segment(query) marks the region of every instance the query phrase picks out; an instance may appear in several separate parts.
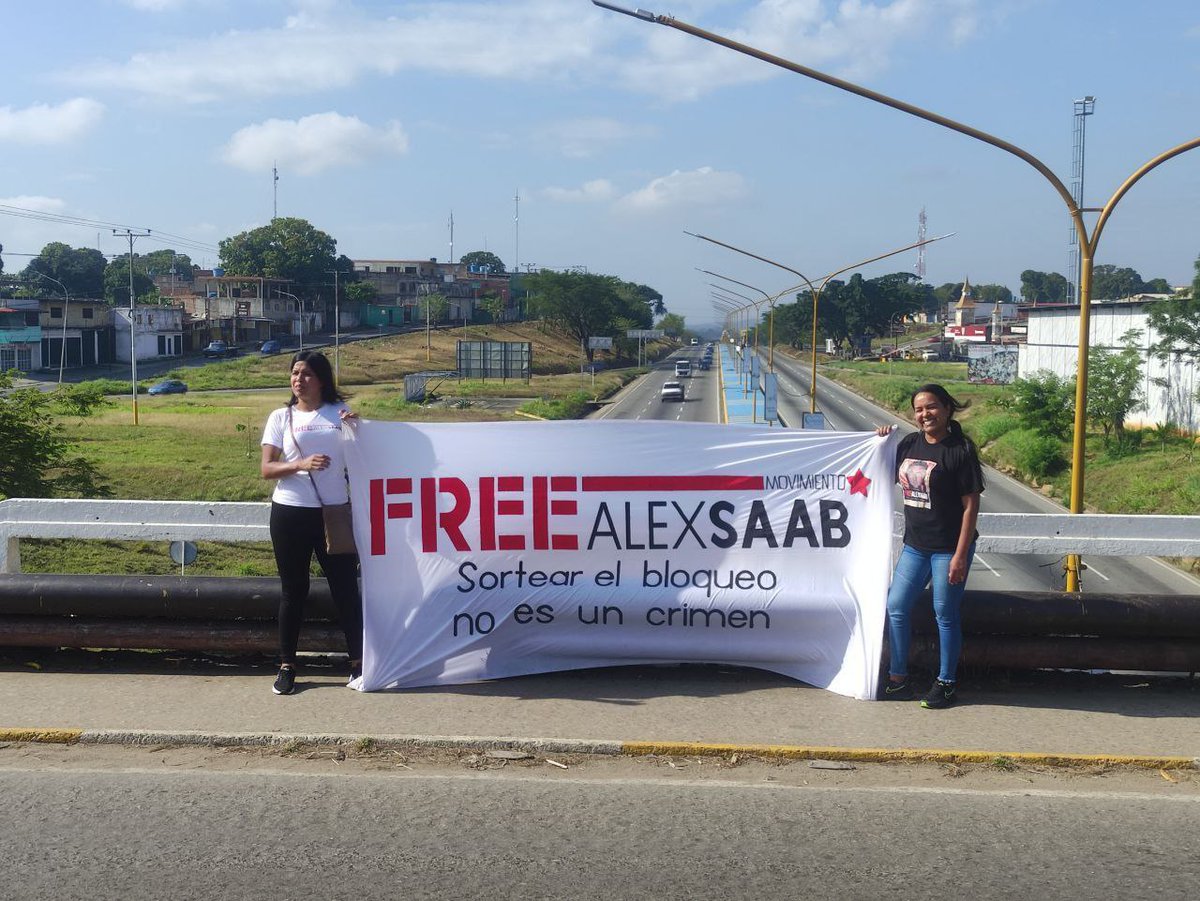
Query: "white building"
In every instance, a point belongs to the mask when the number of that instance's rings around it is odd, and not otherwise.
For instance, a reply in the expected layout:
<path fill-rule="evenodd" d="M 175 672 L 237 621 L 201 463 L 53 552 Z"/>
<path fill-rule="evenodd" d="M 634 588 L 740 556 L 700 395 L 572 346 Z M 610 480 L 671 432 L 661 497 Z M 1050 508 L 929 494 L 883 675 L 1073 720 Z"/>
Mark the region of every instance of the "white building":
<path fill-rule="evenodd" d="M 136 309 L 135 347 L 138 360 L 183 356 L 183 308 L 155 305 L 138 305 Z M 115 335 L 115 356 L 118 361 L 127 362 L 131 361 L 130 318 L 130 309 L 117 307 L 112 312 Z"/>
<path fill-rule="evenodd" d="M 1141 333 L 1132 344 L 1140 349 L 1142 360 L 1142 389 L 1146 408 L 1131 413 L 1128 422 L 1132 425 L 1156 425 L 1170 421 L 1192 432 L 1200 428 L 1200 411 L 1196 398 L 1196 358 L 1190 355 L 1178 353 L 1165 361 L 1151 355 L 1148 348 L 1159 339 L 1148 322 L 1148 309 L 1153 301 L 1130 300 L 1092 304 L 1089 325 L 1090 347 L 1120 350 L 1127 346 L 1121 337 L 1132 329 Z M 1064 378 L 1074 378 L 1077 372 L 1080 314 L 1078 305 L 1028 308 L 1028 333 L 1026 343 L 1019 347 L 1018 375 L 1027 378 L 1042 370 L 1048 370 Z"/>

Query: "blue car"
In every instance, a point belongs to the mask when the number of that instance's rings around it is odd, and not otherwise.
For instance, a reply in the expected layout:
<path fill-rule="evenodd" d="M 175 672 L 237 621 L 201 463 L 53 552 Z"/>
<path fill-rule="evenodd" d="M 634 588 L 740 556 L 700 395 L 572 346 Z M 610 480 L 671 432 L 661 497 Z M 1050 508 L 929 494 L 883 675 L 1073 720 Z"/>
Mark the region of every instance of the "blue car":
<path fill-rule="evenodd" d="M 148 389 L 148 394 L 152 395 L 175 394 L 187 393 L 188 389 L 186 384 L 182 381 L 173 379 L 170 379 L 159 382 Z"/>
<path fill-rule="evenodd" d="M 271 338 L 270 340 L 264 341 L 260 349 L 261 354 L 266 355 L 276 354 L 281 352 L 282 348 L 280 341 Z"/>

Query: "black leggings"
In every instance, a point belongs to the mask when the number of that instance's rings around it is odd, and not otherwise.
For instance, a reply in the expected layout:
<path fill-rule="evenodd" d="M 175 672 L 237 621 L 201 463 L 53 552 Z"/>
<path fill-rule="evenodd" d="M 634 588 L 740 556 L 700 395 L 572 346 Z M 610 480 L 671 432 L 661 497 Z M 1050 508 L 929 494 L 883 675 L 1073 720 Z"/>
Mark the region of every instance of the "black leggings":
<path fill-rule="evenodd" d="M 327 581 L 346 639 L 350 661 L 362 660 L 363 622 L 357 576 L 358 560 L 355 554 L 330 555 L 326 550 L 321 508 L 295 507 L 272 502 L 270 516 L 270 533 L 282 587 L 282 594 L 278 619 L 282 664 L 295 664 L 298 641 L 310 585 L 310 564 L 314 552 Z"/>

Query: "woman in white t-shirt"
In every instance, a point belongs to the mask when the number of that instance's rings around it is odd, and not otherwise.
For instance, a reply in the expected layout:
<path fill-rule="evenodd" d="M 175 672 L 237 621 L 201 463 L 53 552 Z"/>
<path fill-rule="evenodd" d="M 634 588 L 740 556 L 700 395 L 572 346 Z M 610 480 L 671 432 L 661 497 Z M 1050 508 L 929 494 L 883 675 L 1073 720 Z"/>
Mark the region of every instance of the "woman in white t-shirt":
<path fill-rule="evenodd" d="M 335 505 L 349 502 L 349 492 L 340 433 L 345 419 L 353 416 L 336 386 L 331 366 L 323 353 L 303 350 L 292 359 L 290 381 L 292 396 L 287 405 L 270 413 L 262 438 L 261 476 L 277 482 L 271 498 L 270 532 L 282 589 L 279 617 L 281 667 L 272 689 L 275 694 L 292 694 L 295 684 L 297 646 L 310 584 L 310 566 L 314 552 L 327 581 L 347 641 L 351 680 L 361 674 L 362 646 L 362 612 L 357 577 L 358 562 L 356 554 L 328 554 L 325 543 L 322 504 Z"/>

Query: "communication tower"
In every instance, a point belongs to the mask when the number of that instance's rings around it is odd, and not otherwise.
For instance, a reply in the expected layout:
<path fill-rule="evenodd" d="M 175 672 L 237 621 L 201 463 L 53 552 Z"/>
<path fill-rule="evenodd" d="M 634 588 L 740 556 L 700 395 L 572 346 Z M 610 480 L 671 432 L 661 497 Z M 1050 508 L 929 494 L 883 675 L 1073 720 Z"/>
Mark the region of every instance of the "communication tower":
<path fill-rule="evenodd" d="M 1078 207 L 1083 207 L 1086 125 L 1086 118 L 1094 113 L 1095 96 L 1087 96 L 1074 102 L 1073 157 L 1072 166 L 1071 195 Z M 1074 303 L 1078 301 L 1081 264 L 1081 250 L 1073 221 L 1069 230 L 1069 254 L 1067 278 L 1068 282 L 1068 303 Z"/>
<path fill-rule="evenodd" d="M 925 245 L 923 244 L 917 248 L 918 252 L 917 260 L 914 271 L 920 281 L 924 281 L 926 276 Z M 927 225 L 926 212 L 923 206 L 918 217 L 919 224 L 917 242 L 923 242 L 926 240 L 927 230 Z"/>

